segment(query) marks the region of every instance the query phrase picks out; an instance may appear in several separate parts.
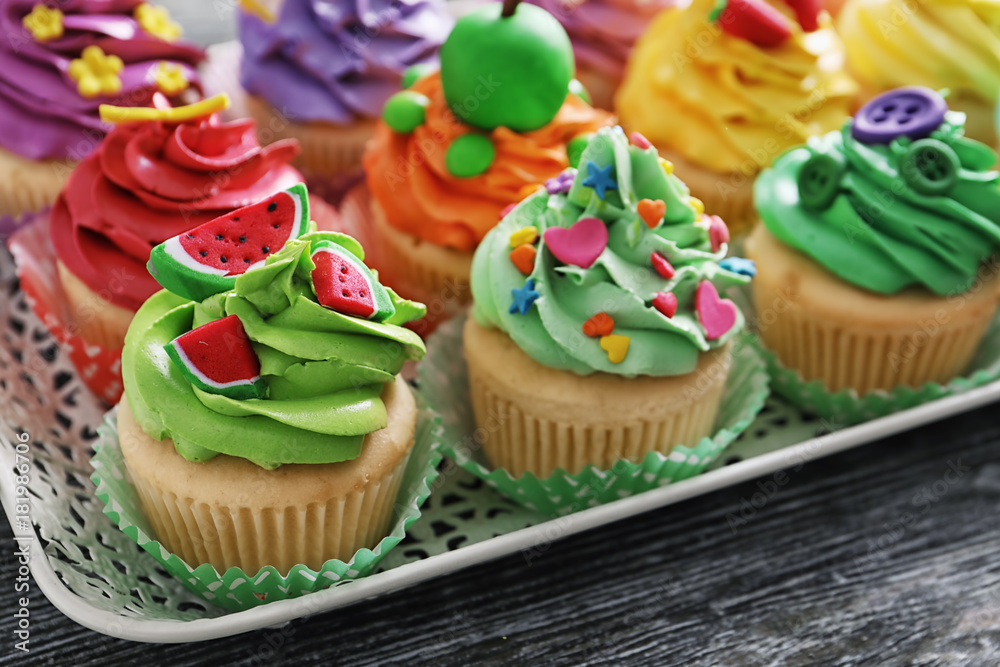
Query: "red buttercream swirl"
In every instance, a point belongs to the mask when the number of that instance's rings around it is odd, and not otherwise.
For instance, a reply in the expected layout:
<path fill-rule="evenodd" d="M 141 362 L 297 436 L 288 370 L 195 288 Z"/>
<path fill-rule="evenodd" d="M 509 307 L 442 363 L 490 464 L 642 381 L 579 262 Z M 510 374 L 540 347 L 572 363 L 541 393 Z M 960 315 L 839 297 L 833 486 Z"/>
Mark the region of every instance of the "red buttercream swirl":
<path fill-rule="evenodd" d="M 221 123 L 214 117 L 178 125 L 154 122 L 119 125 L 108 135 L 95 151 L 77 166 L 50 213 L 52 238 L 59 261 L 93 291 L 118 306 L 134 311 L 160 287 L 145 268 L 153 247 L 171 237 L 239 207 L 253 203 L 304 179 L 289 163 L 300 151 L 296 140 L 283 140 L 262 148 L 257 142 L 253 120 Z"/>

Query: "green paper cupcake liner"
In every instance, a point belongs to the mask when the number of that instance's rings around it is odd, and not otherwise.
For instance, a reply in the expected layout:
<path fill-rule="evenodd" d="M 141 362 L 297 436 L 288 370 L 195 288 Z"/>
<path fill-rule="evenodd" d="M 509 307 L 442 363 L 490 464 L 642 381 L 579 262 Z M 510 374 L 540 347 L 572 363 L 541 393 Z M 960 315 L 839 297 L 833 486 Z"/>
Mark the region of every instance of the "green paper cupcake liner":
<path fill-rule="evenodd" d="M 297 597 L 367 575 L 375 569 L 383 557 L 404 538 L 407 530 L 421 515 L 420 507 L 427 498 L 438 475 L 443 433 L 440 417 L 425 408 L 420 410 L 415 435 L 415 443 L 402 480 L 390 532 L 372 549 L 360 549 L 349 562 L 333 559 L 326 562 L 319 571 L 300 565 L 293 566 L 287 575 L 282 575 L 276 568 L 268 566 L 253 574 L 234 567 L 221 574 L 211 564 L 201 564 L 194 568 L 160 544 L 154 537 L 126 471 L 119 444 L 116 421 L 117 407 L 105 414 L 91 463 L 95 471 L 90 478 L 97 486 L 96 494 L 105 505 L 104 512 L 120 530 L 136 542 L 188 588 L 211 602 L 233 611 L 245 610 L 269 602 Z"/>
<path fill-rule="evenodd" d="M 941 398 L 957 394 L 986 384 L 1000 378 L 1000 316 L 992 322 L 965 375 L 956 378 L 945 384 L 929 382 L 918 388 L 903 385 L 891 391 L 876 390 L 860 397 L 852 388 L 830 393 L 820 380 L 805 381 L 796 370 L 783 366 L 772 353 L 756 338 L 753 343 L 765 361 L 771 380 L 772 390 L 798 408 L 827 420 L 838 426 L 849 426 L 904 410 Z"/>
<path fill-rule="evenodd" d="M 691 477 L 703 471 L 747 428 L 763 407 L 768 394 L 768 376 L 764 361 L 748 335 L 741 336 L 734 347 L 733 365 L 728 379 L 716 422 L 718 429 L 713 437 L 706 437 L 693 447 L 677 446 L 667 455 L 651 451 L 640 464 L 621 459 L 610 471 L 591 466 L 576 474 L 570 474 L 561 469 L 543 480 L 529 472 L 516 479 L 503 469 L 490 470 L 475 437 L 476 425 L 469 397 L 468 377 L 462 342 L 462 327 L 466 317 L 461 316 L 442 325 L 428 341 L 426 358 L 418 368 L 418 392 L 424 404 L 442 417 L 444 446 L 442 452 L 461 468 L 482 479 L 489 485 L 525 507 L 547 514 L 559 516 L 626 497 Z"/>

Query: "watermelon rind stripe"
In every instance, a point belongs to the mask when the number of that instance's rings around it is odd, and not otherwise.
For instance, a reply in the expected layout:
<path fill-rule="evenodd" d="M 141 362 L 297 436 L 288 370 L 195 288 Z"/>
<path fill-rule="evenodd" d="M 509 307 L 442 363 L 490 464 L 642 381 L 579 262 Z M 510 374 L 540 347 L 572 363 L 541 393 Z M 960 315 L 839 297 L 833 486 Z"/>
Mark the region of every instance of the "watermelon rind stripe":
<path fill-rule="evenodd" d="M 209 274 L 221 276 L 229 275 L 229 271 L 201 263 L 196 260 L 181 245 L 179 236 L 175 236 L 164 242 L 163 247 L 165 254 L 183 267 L 201 274 Z"/>
<path fill-rule="evenodd" d="M 222 390 L 242 386 L 251 386 L 260 380 L 259 374 L 248 380 L 244 379 L 223 383 L 217 382 L 209 378 L 194 365 L 186 354 L 181 346 L 174 339 L 169 345 L 177 358 L 192 377 L 191 380 L 204 386 L 198 386 L 207 392 L 218 393 Z"/>

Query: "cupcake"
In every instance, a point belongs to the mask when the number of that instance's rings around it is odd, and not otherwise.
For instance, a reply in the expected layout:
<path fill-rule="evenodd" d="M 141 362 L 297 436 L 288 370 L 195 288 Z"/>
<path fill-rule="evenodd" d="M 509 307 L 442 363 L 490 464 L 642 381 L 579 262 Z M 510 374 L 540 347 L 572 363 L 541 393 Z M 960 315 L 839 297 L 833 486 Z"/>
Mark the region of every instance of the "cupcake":
<path fill-rule="evenodd" d="M 286 0 L 274 20 L 244 11 L 239 14 L 239 35 L 243 50 L 241 82 L 248 94 L 247 105 L 261 132 L 268 131 L 278 138 L 291 137 L 299 139 L 303 150 L 295 163 L 316 186 L 335 197 L 360 171 L 361 154 L 387 99 L 399 88 L 404 71 L 413 66 L 436 66 L 438 49 L 454 23 L 441 0 L 407 0 L 375 7 L 349 0 Z"/>
<path fill-rule="evenodd" d="M 1000 7 L 996 3 L 976 0 L 931 0 L 913 4 L 900 0 L 854 0 L 845 4 L 837 22 L 837 28 L 847 48 L 847 68 L 860 84 L 860 99 L 863 103 L 883 92 L 902 86 L 919 85 L 937 90 L 949 89 L 948 102 L 949 108 L 966 113 L 966 136 L 996 148 L 998 143 L 992 117 L 1000 89 Z"/>
<path fill-rule="evenodd" d="M 664 160 L 639 136 L 631 146 L 620 128 L 603 128 L 591 141 L 581 157 L 579 170 L 568 169 L 559 186 L 535 193 L 509 212 L 477 249 L 472 268 L 473 317 L 465 324 L 464 339 L 473 407 L 482 435 L 483 452 L 494 468 L 503 468 L 515 477 L 529 472 L 542 479 L 561 469 L 573 475 L 590 465 L 609 471 L 620 459 L 641 463 L 650 451 L 668 455 L 676 445 L 692 446 L 711 434 L 732 360 L 732 341 L 744 326 L 744 317 L 732 301 L 719 295 L 732 286 L 745 284 L 754 270 L 747 260 L 726 259 L 728 231 L 719 217 L 705 214 Z"/>
<path fill-rule="evenodd" d="M 121 106 L 148 106 L 157 91 L 176 101 L 198 96 L 200 89 L 195 67 L 204 57 L 199 49 L 179 41 L 181 30 L 164 8 L 134 0 L 66 0 L 55 4 L 32 0 L 6 0 L 0 10 L 0 26 L 5 37 L 0 49 L 0 151 L 0 216 L 37 211 L 55 200 L 75 164 L 92 152 L 110 127 L 99 118 L 98 107 L 108 102 Z"/>
<path fill-rule="evenodd" d="M 736 234 L 747 231 L 755 219 L 752 201 L 753 183 L 760 169 L 770 164 L 777 155 L 813 136 L 837 129 L 847 115 L 857 87 L 844 72 L 844 48 L 830 26 L 829 17 L 814 4 L 759 0 L 730 0 L 722 5 L 710 0 L 694 0 L 687 8 L 662 11 L 638 42 L 616 99 L 616 110 L 626 130 L 641 132 L 672 162 L 695 196 L 704 200 L 706 207 L 724 217 Z"/>
<path fill-rule="evenodd" d="M 623 77 L 625 66 L 635 42 L 658 12 L 674 4 L 671 0 L 531 0 L 556 17 L 566 30 L 572 42 L 576 65 L 576 77 L 587 91 L 594 106 L 608 110 L 612 108 L 614 95 Z"/>
<path fill-rule="evenodd" d="M 927 88 L 911 87 L 888 92 L 867 103 L 844 127 L 785 153 L 758 180 L 754 191 L 761 221 L 747 241 L 747 252 L 760 269 L 753 290 L 761 339 L 783 366 L 795 370 L 804 381 L 819 380 L 829 392 L 852 390 L 861 396 L 874 391 L 946 382 L 964 372 L 996 311 L 1000 289 L 994 257 L 1000 246 L 1000 173 L 991 170 L 996 156 L 988 147 L 963 136 L 964 115 L 948 110 L 943 97 Z"/>
<path fill-rule="evenodd" d="M 118 409 L 117 428 L 124 463 L 156 539 L 192 567 L 206 562 L 221 573 L 234 566 L 251 576 L 270 565 L 282 576 L 298 564 L 317 571 L 329 559 L 349 561 L 360 548 L 372 548 L 386 533 L 413 443 L 416 414 L 414 398 L 399 373 L 405 361 L 422 358 L 425 348 L 417 335 L 399 325 L 423 314 L 423 306 L 403 300 L 382 286 L 363 263 L 363 250 L 353 238 L 338 233 L 308 231 L 291 193 L 283 193 L 177 236 L 155 250 L 150 268 L 175 292 L 159 291 L 140 308 L 128 333 L 122 359 L 125 395 Z M 253 261 L 243 273 L 223 279 L 214 270 L 220 257 L 237 263 L 246 252 Z M 280 236 L 289 240 L 261 260 L 256 254 L 259 243 L 276 242 Z M 188 240 L 195 244 L 188 261 L 172 263 L 163 258 L 178 258 Z"/>
<path fill-rule="evenodd" d="M 551 15 L 534 5 L 517 5 L 510 17 L 499 4 L 490 4 L 460 19 L 441 50 L 442 71 L 427 74 L 390 99 L 363 158 L 367 188 L 354 191 L 344 208 L 345 219 L 354 219 L 374 237 L 374 264 L 402 295 L 427 302 L 431 320 L 440 320 L 469 302 L 469 275 L 474 248 L 507 208 L 564 171 L 591 133 L 613 121 L 607 113 L 595 110 L 574 93 L 572 49 L 565 32 Z"/>

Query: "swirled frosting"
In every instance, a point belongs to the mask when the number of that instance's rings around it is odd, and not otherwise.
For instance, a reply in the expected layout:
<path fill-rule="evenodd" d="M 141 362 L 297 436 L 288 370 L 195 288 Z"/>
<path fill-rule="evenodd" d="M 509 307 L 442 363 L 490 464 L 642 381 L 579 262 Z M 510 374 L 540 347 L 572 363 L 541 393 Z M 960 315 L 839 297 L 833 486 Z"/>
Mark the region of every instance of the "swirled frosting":
<path fill-rule="evenodd" d="M 514 208 L 486 237 L 475 253 L 472 270 L 473 316 L 481 326 L 503 330 L 527 354 L 545 366 L 585 375 L 600 371 L 631 377 L 638 375 L 664 376 L 690 373 L 696 368 L 699 354 L 723 345 L 744 326 L 743 316 L 730 302 L 734 315 L 730 326 L 709 336 L 696 303 L 696 292 L 706 281 L 718 291 L 749 281 L 747 277 L 718 265 L 728 251 L 725 242 L 712 247 L 711 225 L 721 222 L 699 212 L 699 203 L 689 197 L 687 188 L 658 157 L 654 148 L 631 146 L 619 127 L 600 130 L 583 153 L 580 164 L 588 167 L 574 175 L 568 192 L 539 191 Z M 588 269 L 559 260 L 550 243 L 553 228 L 570 228 L 582 220 L 598 218 L 607 228 L 607 243 Z M 613 335 L 627 338 L 627 353 L 616 363 L 599 340 L 586 332 L 583 325 L 600 312 L 613 318 Z M 512 262 L 512 235 L 527 227 L 536 227 L 539 238 L 533 267 L 527 276 Z M 640 216 L 641 200 L 663 201 L 662 220 L 653 228 Z M 591 174 L 609 170 L 617 186 L 602 197 L 589 183 Z M 655 254 L 667 260 L 673 271 L 670 279 L 654 269 L 650 258 Z M 660 295 L 673 295 L 674 313 L 668 315 L 653 304 Z M 516 300 L 526 287 L 537 293 L 527 308 Z"/>
<path fill-rule="evenodd" d="M 624 81 L 616 97 L 616 110 L 625 128 L 642 132 L 659 148 L 674 152 L 689 161 L 716 172 L 754 174 L 786 149 L 805 141 L 807 137 L 838 128 L 846 116 L 856 86 L 844 72 L 844 48 L 823 13 L 818 31 L 805 32 L 791 19 L 791 36 L 777 47 L 761 48 L 744 39 L 725 33 L 708 18 L 715 0 L 695 0 L 687 8 L 662 11 L 636 45 Z M 791 9 L 781 1 L 770 3 L 791 18 Z"/>
<path fill-rule="evenodd" d="M 593 132 L 613 121 L 609 114 L 591 107 L 570 93 L 555 119 L 540 129 L 522 134 L 501 126 L 488 133 L 495 150 L 495 159 L 487 171 L 478 176 L 467 178 L 454 177 L 445 166 L 445 152 L 454 139 L 471 131 L 470 127 L 456 118 L 445 101 L 439 74 L 422 77 L 409 89 L 429 97 L 425 122 L 410 134 L 396 133 L 381 121 L 363 157 L 368 187 L 392 226 L 431 243 L 470 252 L 495 224 L 504 208 L 521 200 L 526 187 L 539 185 L 568 167 L 567 144 L 577 136 Z"/>
<path fill-rule="evenodd" d="M 673 0 L 530 0 L 556 17 L 563 26 L 571 39 L 577 65 L 590 68 L 617 78 L 621 76 L 633 46 L 657 13 L 674 4 Z"/>
<path fill-rule="evenodd" d="M 948 88 L 955 93 L 968 93 L 992 107 L 1000 93 L 1000 3 L 993 0 L 928 0 L 920 2 L 906 2 L 899 0 L 866 0 L 846 3 L 838 19 L 837 28 L 847 48 L 849 70 L 864 84 L 881 91 L 905 85 L 921 85 L 934 89 Z"/>
<path fill-rule="evenodd" d="M 929 138 L 949 148 L 961 163 L 953 185 L 941 195 L 922 194 L 904 178 L 906 154 L 915 142 L 903 136 L 887 144 L 865 144 L 852 137 L 850 119 L 841 131 L 810 139 L 807 145 L 794 148 L 777 159 L 772 168 L 762 172 L 755 184 L 755 201 L 763 223 L 777 239 L 807 255 L 845 281 L 876 293 L 891 294 L 910 286 L 921 286 L 938 295 L 956 294 L 970 289 L 981 263 L 1000 248 L 1000 173 L 990 170 L 996 158 L 989 148 L 962 136 L 963 115 L 951 111 Z M 803 166 L 816 155 L 829 155 L 843 165 L 836 194 L 828 206 L 818 209 L 803 205 L 797 183 Z"/>
<path fill-rule="evenodd" d="M 262 148 L 257 142 L 253 120 L 220 123 L 214 116 L 180 124 L 142 122 L 116 126 L 94 152 L 75 168 L 51 212 L 51 236 L 59 260 L 90 289 L 118 306 L 134 311 L 160 287 L 144 268 L 153 247 L 169 238 L 234 209 L 248 205 L 302 181 L 302 177 L 289 163 L 299 150 L 296 141 L 286 139 Z"/>
<path fill-rule="evenodd" d="M 242 84 L 247 91 L 264 99 L 292 121 L 324 121 L 340 124 L 350 123 L 359 118 L 377 118 L 389 97 L 399 89 L 402 73 L 410 66 L 437 62 L 437 51 L 449 33 L 454 22 L 440 0 L 286 0 L 275 23 L 268 23 L 255 16 L 240 12 L 239 33 L 243 47 Z"/>
<path fill-rule="evenodd" d="M 81 159 L 91 151 L 110 128 L 99 119 L 99 104 L 114 104 L 118 106 L 148 106 L 161 85 L 156 80 L 162 68 L 172 71 L 173 86 L 181 79 L 200 91 L 200 84 L 195 67 L 203 58 L 203 52 L 191 45 L 159 37 L 147 31 L 135 16 L 142 2 L 138 0 L 64 0 L 46 3 L 39 0 L 5 0 L 0 7 L 0 29 L 5 38 L 0 41 L 0 147 L 30 159 Z M 118 56 L 124 65 L 118 75 L 121 85 L 120 93 L 86 98 L 79 93 L 77 81 L 70 76 L 71 62 L 81 59 L 83 49 L 96 45 L 107 55 Z M 57 37 L 44 33 L 41 41 L 24 24 L 24 19 L 39 7 L 53 7 L 62 12 L 61 35 Z"/>
<path fill-rule="evenodd" d="M 289 463 L 332 463 L 358 457 L 365 435 L 387 426 L 387 416 L 381 395 L 385 383 L 393 382 L 406 360 L 422 358 L 425 348 L 418 335 L 399 325 L 424 315 L 424 306 L 401 299 L 388 290 L 397 312 L 383 323 L 344 315 L 319 305 L 310 286 L 310 246 L 322 240 L 333 241 L 363 259 L 363 250 L 352 238 L 331 232 L 312 232 L 289 242 L 262 267 L 249 270 L 237 279 L 235 289 L 195 303 L 161 290 L 140 308 L 127 334 L 122 363 L 125 394 L 139 424 L 153 439 L 171 438 L 180 456 L 199 463 L 220 454 L 242 457 L 268 469 Z M 261 363 L 261 375 L 268 388 L 268 398 L 239 400 L 204 392 L 190 384 L 169 358 L 163 346 L 192 329 L 228 315 L 238 316 Z"/>

